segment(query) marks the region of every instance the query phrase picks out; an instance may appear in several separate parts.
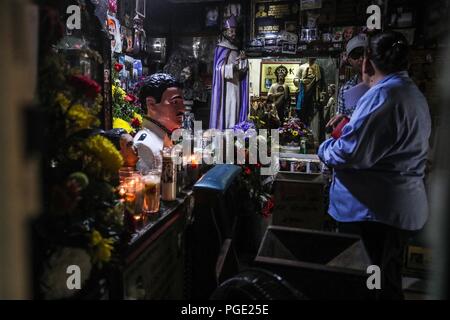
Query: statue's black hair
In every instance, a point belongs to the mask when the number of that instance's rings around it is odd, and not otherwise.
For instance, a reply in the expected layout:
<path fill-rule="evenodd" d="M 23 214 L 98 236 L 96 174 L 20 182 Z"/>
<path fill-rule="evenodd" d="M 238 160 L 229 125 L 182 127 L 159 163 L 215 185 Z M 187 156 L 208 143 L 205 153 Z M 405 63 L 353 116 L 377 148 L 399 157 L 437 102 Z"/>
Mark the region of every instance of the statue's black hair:
<path fill-rule="evenodd" d="M 161 100 L 162 96 L 166 89 L 173 87 L 182 88 L 182 84 L 174 77 L 166 73 L 156 73 L 146 78 L 143 85 L 140 90 L 139 95 L 139 100 L 144 113 L 147 113 L 146 100 L 147 97 L 153 97 L 158 104 Z"/>

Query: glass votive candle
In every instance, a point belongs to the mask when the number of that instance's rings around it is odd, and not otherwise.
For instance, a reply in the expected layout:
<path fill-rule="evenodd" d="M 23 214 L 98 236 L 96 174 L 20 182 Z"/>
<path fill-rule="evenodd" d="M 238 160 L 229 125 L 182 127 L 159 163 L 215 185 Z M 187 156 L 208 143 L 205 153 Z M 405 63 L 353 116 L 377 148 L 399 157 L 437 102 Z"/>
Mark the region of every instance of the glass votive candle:
<path fill-rule="evenodd" d="M 119 169 L 119 179 L 120 183 L 123 183 L 125 178 L 127 178 L 131 177 L 135 174 L 138 173 L 135 169 L 134 167 L 123 167 Z"/>
<path fill-rule="evenodd" d="M 132 214 L 142 214 L 143 194 L 143 189 L 144 189 L 143 185 L 142 176 L 136 172 L 132 176 L 124 178 L 123 182 L 119 188 L 119 194 L 122 193 L 125 204 L 126 209 Z"/>
<path fill-rule="evenodd" d="M 146 214 L 155 214 L 159 212 L 160 208 L 160 201 L 161 179 L 161 171 L 157 170 L 151 170 L 144 175 L 142 179 L 144 188 L 143 193 L 144 194 L 143 201 L 143 212 Z"/>

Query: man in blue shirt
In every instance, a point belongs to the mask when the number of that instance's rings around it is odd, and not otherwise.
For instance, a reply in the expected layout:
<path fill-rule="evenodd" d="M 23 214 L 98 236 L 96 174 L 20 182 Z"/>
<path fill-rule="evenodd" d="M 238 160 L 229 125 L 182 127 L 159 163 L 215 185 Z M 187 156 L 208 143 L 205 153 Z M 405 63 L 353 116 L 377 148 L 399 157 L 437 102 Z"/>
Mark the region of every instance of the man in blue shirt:
<path fill-rule="evenodd" d="M 382 276 L 382 288 L 379 298 L 399 299 L 403 297 L 401 283 L 401 272 L 403 252 L 411 232 L 422 229 L 428 218 L 428 202 L 423 180 L 428 152 L 431 124 L 428 105 L 426 100 L 406 72 L 408 51 L 407 42 L 401 34 L 390 32 L 371 37 L 363 66 L 364 80 L 371 88 L 359 101 L 349 123 L 344 127 L 340 138 L 327 140 L 320 146 L 319 156 L 326 165 L 334 169 L 333 181 L 330 190 L 330 199 L 329 214 L 339 222 L 356 222 L 360 228 L 362 238 L 372 262 L 381 268 Z"/>

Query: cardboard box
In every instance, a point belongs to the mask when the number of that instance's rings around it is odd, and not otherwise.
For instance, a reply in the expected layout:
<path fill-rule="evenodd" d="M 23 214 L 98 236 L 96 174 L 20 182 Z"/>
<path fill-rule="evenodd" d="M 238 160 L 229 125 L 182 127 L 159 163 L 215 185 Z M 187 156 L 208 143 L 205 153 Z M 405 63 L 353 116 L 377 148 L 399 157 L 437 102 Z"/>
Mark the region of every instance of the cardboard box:
<path fill-rule="evenodd" d="M 256 267 L 271 271 L 285 280 L 308 298 L 314 300 L 345 300 L 374 299 L 374 291 L 367 288 L 367 267 L 371 264 L 366 251 L 359 237 L 352 235 L 271 226 L 267 230 L 255 260 Z"/>
<path fill-rule="evenodd" d="M 275 180 L 274 186 L 275 204 L 272 220 L 273 225 L 298 228 L 322 230 L 325 222 L 329 218 L 325 211 L 325 196 L 324 198 L 325 186 L 323 175 L 308 174 L 285 172 L 279 172 Z"/>

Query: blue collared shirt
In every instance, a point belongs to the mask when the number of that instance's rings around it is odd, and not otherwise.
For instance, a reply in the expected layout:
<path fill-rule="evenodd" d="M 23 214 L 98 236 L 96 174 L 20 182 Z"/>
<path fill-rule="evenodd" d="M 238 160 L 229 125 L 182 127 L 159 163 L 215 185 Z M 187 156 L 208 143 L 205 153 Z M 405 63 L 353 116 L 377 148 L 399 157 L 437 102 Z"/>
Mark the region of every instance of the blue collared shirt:
<path fill-rule="evenodd" d="M 419 230 L 425 225 L 428 215 L 428 205 L 424 182 L 424 175 L 429 147 L 429 139 L 431 131 L 431 123 L 428 104 L 425 98 L 406 72 L 398 72 L 387 76 L 373 87 L 360 99 L 350 121 L 343 129 L 341 138 L 327 140 L 319 147 L 319 156 L 326 165 L 335 169 L 330 192 L 330 201 L 329 214 L 339 222 L 375 221 L 406 230 Z"/>

